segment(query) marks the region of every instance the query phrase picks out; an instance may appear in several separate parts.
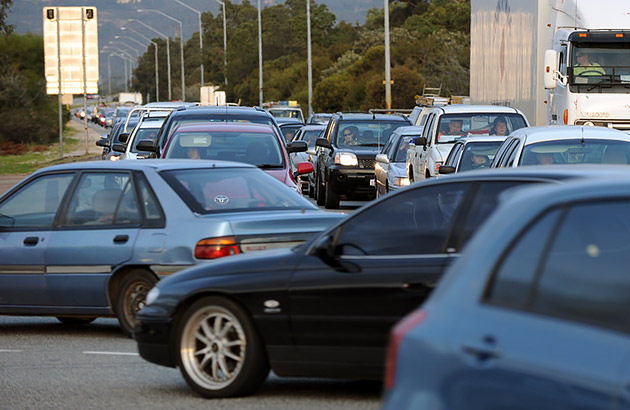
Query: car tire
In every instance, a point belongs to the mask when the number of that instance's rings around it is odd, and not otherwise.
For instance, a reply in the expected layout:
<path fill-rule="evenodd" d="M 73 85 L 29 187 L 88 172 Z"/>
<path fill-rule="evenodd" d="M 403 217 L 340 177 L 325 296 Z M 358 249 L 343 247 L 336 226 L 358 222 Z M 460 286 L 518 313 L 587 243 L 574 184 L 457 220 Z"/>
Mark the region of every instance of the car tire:
<path fill-rule="evenodd" d="M 339 207 L 340 197 L 338 193 L 334 191 L 330 183 L 326 183 L 325 205 L 325 209 L 338 209 Z"/>
<path fill-rule="evenodd" d="M 207 398 L 217 398 L 239 396 L 250 394 L 260 387 L 269 374 L 269 361 L 261 339 L 248 313 L 232 300 L 219 296 L 208 296 L 197 301 L 185 310 L 176 326 L 177 354 L 176 361 L 181 372 L 188 385 L 198 394 Z"/>
<path fill-rule="evenodd" d="M 120 327 L 125 335 L 132 338 L 136 320 L 136 315 L 139 310 L 144 307 L 147 295 L 151 288 L 157 283 L 157 279 L 152 273 L 145 270 L 137 269 L 129 272 L 124 278 L 121 283 L 118 291 L 114 310 L 119 322 Z"/>
<path fill-rule="evenodd" d="M 71 325 L 79 325 L 88 324 L 92 322 L 97 318 L 93 317 L 76 317 L 62 316 L 58 316 L 60 317 L 56 317 L 62 324 Z"/>
<path fill-rule="evenodd" d="M 326 196 L 325 190 L 325 186 L 320 180 L 318 176 L 316 184 L 317 186 L 316 202 L 318 206 L 323 206 L 325 203 L 325 194 Z"/>

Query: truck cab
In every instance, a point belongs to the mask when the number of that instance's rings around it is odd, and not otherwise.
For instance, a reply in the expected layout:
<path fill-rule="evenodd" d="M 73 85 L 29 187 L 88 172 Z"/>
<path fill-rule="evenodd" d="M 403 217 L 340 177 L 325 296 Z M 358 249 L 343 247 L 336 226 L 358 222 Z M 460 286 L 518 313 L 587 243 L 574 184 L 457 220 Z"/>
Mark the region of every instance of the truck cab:
<path fill-rule="evenodd" d="M 433 108 L 429 113 L 421 136 L 412 140 L 408 151 L 406 163 L 408 175 L 410 182 L 418 181 L 438 176 L 440 167 L 444 162 L 456 141 L 464 137 L 495 135 L 506 135 L 515 130 L 529 125 L 524 115 L 517 109 L 508 107 L 469 105 L 452 105 Z M 498 132 L 496 125 L 499 121 L 506 124 L 505 130 Z"/>

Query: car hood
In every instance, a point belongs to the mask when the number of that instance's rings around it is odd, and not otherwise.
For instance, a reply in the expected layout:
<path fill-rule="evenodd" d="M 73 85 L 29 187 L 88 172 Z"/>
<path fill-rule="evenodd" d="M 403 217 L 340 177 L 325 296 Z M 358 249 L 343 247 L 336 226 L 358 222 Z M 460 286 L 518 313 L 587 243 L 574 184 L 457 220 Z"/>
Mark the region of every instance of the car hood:
<path fill-rule="evenodd" d="M 404 162 L 399 162 L 395 163 L 391 163 L 391 167 L 389 172 L 391 173 L 391 176 L 396 177 L 407 177 L 406 163 Z"/>
<path fill-rule="evenodd" d="M 291 178 L 288 171 L 284 169 L 263 169 L 264 172 L 271 176 L 272 176 L 284 184 L 296 190 L 297 185 Z"/>

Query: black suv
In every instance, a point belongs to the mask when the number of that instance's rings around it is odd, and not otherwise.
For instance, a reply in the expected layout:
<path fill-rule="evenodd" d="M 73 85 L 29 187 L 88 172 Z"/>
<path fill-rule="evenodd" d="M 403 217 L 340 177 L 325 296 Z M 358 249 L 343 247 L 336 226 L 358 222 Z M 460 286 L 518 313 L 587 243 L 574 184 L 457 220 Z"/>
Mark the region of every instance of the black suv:
<path fill-rule="evenodd" d="M 323 136 L 317 140 L 316 145 L 320 147 L 315 167 L 315 184 L 313 191 L 318 205 L 323 205 L 327 208 L 339 208 L 339 202 L 342 195 L 347 199 L 365 199 L 370 200 L 375 197 L 374 172 L 374 164 L 376 156 L 387 142 L 396 128 L 411 125 L 409 119 L 403 115 L 356 113 L 335 113 L 329 121 Z"/>
<path fill-rule="evenodd" d="M 195 106 L 179 108 L 171 113 L 162 126 L 156 138 L 154 153 L 150 156 L 160 158 L 167 142 L 176 127 L 183 125 L 206 122 L 248 122 L 260 124 L 265 124 L 274 127 L 277 131 L 279 135 L 283 135 L 273 116 L 259 107 L 229 106 Z"/>

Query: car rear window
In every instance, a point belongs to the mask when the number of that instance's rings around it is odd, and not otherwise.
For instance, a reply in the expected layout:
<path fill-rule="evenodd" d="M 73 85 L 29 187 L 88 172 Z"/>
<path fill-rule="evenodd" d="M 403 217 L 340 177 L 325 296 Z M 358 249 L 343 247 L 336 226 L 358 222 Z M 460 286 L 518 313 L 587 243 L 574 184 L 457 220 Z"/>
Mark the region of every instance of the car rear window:
<path fill-rule="evenodd" d="M 180 196 L 193 212 L 204 214 L 210 214 L 220 212 L 251 211 L 265 211 L 275 209 L 317 209 L 314 205 L 274 178 L 255 168 L 196 168 L 167 171 L 163 171 L 161 175 Z"/>
<path fill-rule="evenodd" d="M 593 139 L 576 139 L 574 140 L 559 140 L 543 142 L 527 145 L 524 148 L 521 156 L 520 165 L 574 164 L 590 163 L 601 164 L 629 164 L 630 152 L 630 143 L 625 141 Z"/>

